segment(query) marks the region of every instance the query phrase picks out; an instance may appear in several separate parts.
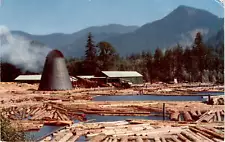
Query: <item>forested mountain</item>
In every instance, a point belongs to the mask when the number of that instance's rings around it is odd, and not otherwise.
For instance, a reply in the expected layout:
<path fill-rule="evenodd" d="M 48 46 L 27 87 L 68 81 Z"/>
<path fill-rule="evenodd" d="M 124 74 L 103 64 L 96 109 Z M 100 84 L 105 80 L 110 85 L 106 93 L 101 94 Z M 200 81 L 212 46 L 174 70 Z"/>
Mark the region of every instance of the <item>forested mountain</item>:
<path fill-rule="evenodd" d="M 15 35 L 21 35 L 29 39 L 39 41 L 47 45 L 51 48 L 56 48 L 61 50 L 66 56 L 79 57 L 83 55 L 84 51 L 85 41 L 87 36 L 89 32 L 91 32 L 96 43 L 100 41 L 107 41 L 114 45 L 115 49 L 122 55 L 128 55 L 132 53 L 137 53 L 143 50 L 148 51 L 146 50 L 154 51 L 157 47 L 162 49 L 170 47 L 175 45 L 178 43 L 183 46 L 190 45 L 192 42 L 196 33 L 197 32 L 201 32 L 204 37 L 204 40 L 206 40 L 210 37 L 215 35 L 223 26 L 223 19 L 216 16 L 207 11 L 190 7 L 184 6 L 179 6 L 165 17 L 161 19 L 144 25 L 140 27 L 134 26 L 125 26 L 116 24 L 112 24 L 104 26 L 100 26 L 90 27 L 77 32 L 71 34 L 55 33 L 47 35 L 33 35 L 29 34 L 19 31 L 11 31 Z"/>

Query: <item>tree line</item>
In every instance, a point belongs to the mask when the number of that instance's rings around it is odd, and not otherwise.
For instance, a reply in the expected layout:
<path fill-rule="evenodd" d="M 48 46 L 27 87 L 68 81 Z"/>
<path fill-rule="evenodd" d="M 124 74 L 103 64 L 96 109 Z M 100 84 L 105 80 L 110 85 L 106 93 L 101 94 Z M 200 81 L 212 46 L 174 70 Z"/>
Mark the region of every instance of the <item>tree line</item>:
<path fill-rule="evenodd" d="M 144 79 L 149 82 L 154 82 L 159 81 L 168 82 L 173 81 L 175 77 L 179 82 L 213 82 L 224 83 L 224 44 L 220 43 L 219 45 L 213 46 L 206 45 L 203 41 L 203 38 L 200 32 L 198 32 L 195 37 L 192 46 L 184 47 L 178 44 L 176 46 L 162 50 L 161 48 L 157 48 L 154 52 L 148 51 L 143 51 L 139 53 L 132 54 L 128 56 L 124 57 L 120 56 L 113 46 L 113 45 L 108 42 L 104 41 L 97 43 L 94 42 L 94 37 L 90 32 L 88 35 L 87 40 L 85 48 L 85 53 L 83 58 L 74 58 L 66 59 L 66 62 L 70 75 L 74 76 L 79 75 L 92 75 L 97 74 L 101 71 L 117 70 L 120 71 L 137 71 L 143 75 Z M 20 74 L 22 73 L 20 69 L 11 64 L 7 63 L 1 63 L 1 81 L 11 81 Z M 24 74 L 35 74 L 28 71 Z"/>
<path fill-rule="evenodd" d="M 102 70 L 135 71 L 137 71 L 141 73 L 146 81 L 151 82 L 159 81 L 168 82 L 173 81 L 174 78 L 181 82 L 215 82 L 224 83 L 224 45 L 222 42 L 219 46 L 213 47 L 209 47 L 203 43 L 203 37 L 199 31 L 196 36 L 192 46 L 187 47 L 183 47 L 178 44 L 171 48 L 169 48 L 164 51 L 158 47 L 153 54 L 149 51 L 144 51 L 141 53 L 132 54 L 126 57 L 120 57 L 113 46 L 109 43 L 105 41 L 100 42 L 95 45 L 93 40 L 93 36 L 89 32 L 86 48 L 85 55 L 84 59 L 76 59 L 74 58 L 67 61 L 68 69 L 71 75 L 92 75 L 97 73 Z"/>

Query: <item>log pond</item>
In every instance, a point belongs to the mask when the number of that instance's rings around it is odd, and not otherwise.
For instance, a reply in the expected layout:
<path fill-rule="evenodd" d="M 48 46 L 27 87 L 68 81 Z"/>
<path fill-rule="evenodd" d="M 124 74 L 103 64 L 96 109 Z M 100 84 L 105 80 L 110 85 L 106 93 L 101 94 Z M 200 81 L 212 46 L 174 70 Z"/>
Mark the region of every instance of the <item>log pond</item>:
<path fill-rule="evenodd" d="M 156 101 L 204 101 L 204 100 L 203 96 L 212 95 L 210 96 L 220 95 L 224 95 L 224 92 L 200 92 L 195 95 L 184 95 L 186 96 L 171 95 L 167 96 L 163 95 L 153 95 L 155 94 L 149 95 L 125 95 L 119 96 L 121 95 L 107 96 L 97 96 L 92 99 L 95 101 L 145 101 L 149 100 Z"/>

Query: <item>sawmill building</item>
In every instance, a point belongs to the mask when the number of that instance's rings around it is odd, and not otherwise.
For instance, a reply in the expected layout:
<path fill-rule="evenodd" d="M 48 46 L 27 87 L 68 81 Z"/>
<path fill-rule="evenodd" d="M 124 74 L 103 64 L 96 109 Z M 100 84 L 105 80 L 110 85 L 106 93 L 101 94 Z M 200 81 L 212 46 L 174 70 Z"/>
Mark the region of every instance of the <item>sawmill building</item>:
<path fill-rule="evenodd" d="M 143 76 L 139 73 L 135 71 L 101 71 L 101 74 L 100 72 L 99 76 L 106 77 L 107 82 L 117 82 L 119 80 L 123 80 L 131 82 L 134 84 L 139 84 L 143 83 Z"/>

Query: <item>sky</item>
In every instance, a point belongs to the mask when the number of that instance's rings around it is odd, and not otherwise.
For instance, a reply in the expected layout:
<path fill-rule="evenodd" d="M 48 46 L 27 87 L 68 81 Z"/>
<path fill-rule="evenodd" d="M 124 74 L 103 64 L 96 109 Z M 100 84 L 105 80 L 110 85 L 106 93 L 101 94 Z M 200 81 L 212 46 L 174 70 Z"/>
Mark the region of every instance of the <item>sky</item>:
<path fill-rule="evenodd" d="M 11 30 L 18 30 L 30 33 L 31 34 L 36 34 L 40 35 L 54 33 L 72 33 L 91 26 L 99 26 L 104 25 L 111 24 L 134 25 L 141 26 L 145 24 L 162 18 L 168 14 L 180 5 L 185 5 L 197 8 L 204 9 L 220 17 L 224 17 L 224 11 L 222 6 L 214 0 L 0 0 L 2 2 L 0 8 L 0 25 L 3 25 L 7 27 Z"/>

